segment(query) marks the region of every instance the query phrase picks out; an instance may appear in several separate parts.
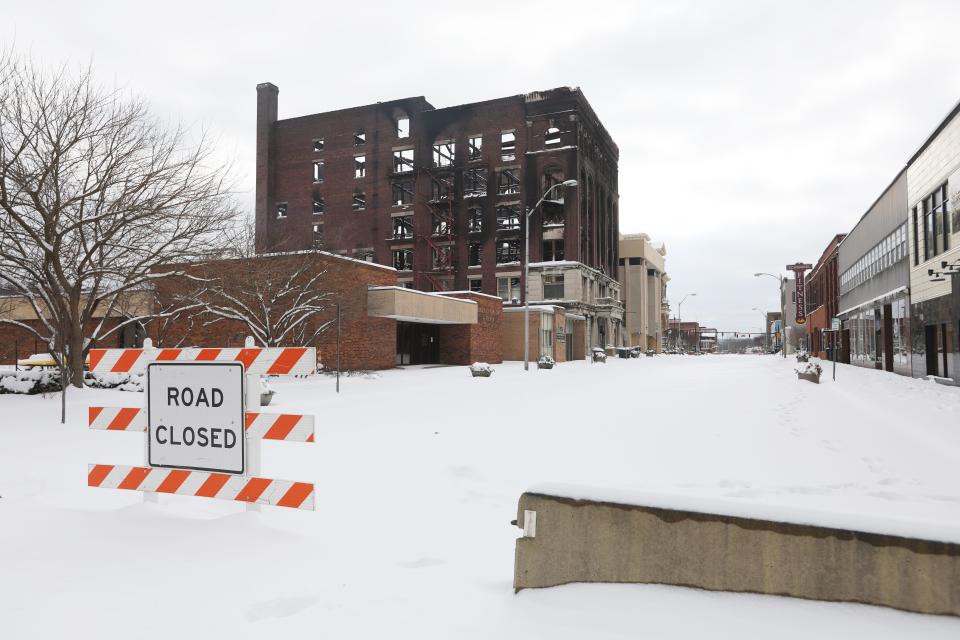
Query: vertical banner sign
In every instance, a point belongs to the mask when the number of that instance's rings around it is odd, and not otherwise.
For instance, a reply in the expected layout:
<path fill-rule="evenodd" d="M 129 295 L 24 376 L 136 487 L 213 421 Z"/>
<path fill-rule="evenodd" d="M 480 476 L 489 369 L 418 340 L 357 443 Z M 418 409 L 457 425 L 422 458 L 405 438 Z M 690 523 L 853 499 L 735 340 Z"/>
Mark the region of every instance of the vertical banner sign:
<path fill-rule="evenodd" d="M 795 274 L 796 309 L 796 323 L 802 325 L 806 323 L 805 300 L 805 284 L 804 275 L 805 271 L 813 268 L 813 265 L 806 263 L 796 263 L 791 265 L 787 265 L 786 268 Z"/>

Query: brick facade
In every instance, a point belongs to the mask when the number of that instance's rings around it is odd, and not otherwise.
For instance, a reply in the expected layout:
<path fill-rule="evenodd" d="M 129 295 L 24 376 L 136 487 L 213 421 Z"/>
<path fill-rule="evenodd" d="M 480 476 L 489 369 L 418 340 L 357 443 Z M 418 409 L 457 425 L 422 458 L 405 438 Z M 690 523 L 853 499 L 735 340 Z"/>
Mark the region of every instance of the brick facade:
<path fill-rule="evenodd" d="M 834 340 L 832 336 L 823 332 L 830 329 L 831 319 L 837 316 L 839 309 L 839 285 L 838 258 L 839 246 L 847 234 L 837 234 L 831 241 L 805 281 L 806 293 L 806 308 L 808 320 L 806 323 L 809 352 L 817 357 L 824 358 L 831 357 Z"/>
<path fill-rule="evenodd" d="M 439 361 L 445 364 L 468 365 L 476 362 L 499 363 L 503 361 L 503 323 L 502 301 L 492 296 L 470 292 L 450 292 L 447 296 L 475 301 L 478 306 L 478 323 L 470 325 L 442 325 L 439 330 Z"/>
<path fill-rule="evenodd" d="M 578 260 L 615 278 L 618 247 L 618 149 L 579 89 L 561 88 L 435 110 L 422 96 L 282 120 L 277 119 L 278 88 L 267 83 L 258 86 L 256 211 L 257 241 L 259 251 L 299 250 L 316 246 L 354 257 L 370 256 L 380 264 L 394 266 L 394 251 L 412 250 L 412 267 L 399 273 L 400 282 L 421 290 L 470 290 L 472 280 L 480 279 L 480 291 L 498 296 L 497 274 L 517 274 L 523 246 L 523 211 L 537 203 L 546 188 L 556 180 L 579 179 L 579 186 L 545 203 L 531 218 L 530 260 Z M 498 210 L 514 206 L 518 216 L 509 228 L 498 227 Z M 503 242 L 515 242 L 520 251 L 510 261 L 496 259 Z M 451 143 L 449 160 L 435 158 L 434 144 Z M 394 154 L 401 151 L 413 152 L 409 164 L 396 165 Z M 514 151 L 505 158 L 502 135 L 513 135 Z M 470 139 L 482 140 L 479 153 L 470 154 Z M 505 171 L 519 179 L 515 186 L 506 187 Z M 322 179 L 315 180 L 314 163 L 322 162 Z M 398 132 L 398 120 L 409 119 L 408 131 Z M 481 193 L 476 191 L 475 175 L 485 183 Z M 405 226 L 397 231 L 393 223 L 399 217 Z"/>

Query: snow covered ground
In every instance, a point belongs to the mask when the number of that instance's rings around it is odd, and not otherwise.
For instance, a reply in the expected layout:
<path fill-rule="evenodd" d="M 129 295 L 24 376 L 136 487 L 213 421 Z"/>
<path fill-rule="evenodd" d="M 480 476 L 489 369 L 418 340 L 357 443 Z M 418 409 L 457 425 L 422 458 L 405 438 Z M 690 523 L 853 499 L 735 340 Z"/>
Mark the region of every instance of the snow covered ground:
<path fill-rule="evenodd" d="M 274 410 L 317 414 L 317 444 L 263 443 L 263 476 L 316 482 L 316 513 L 274 509 L 246 514 L 240 504 L 164 495 L 159 505 L 143 504 L 140 493 L 86 488 L 87 463 L 141 464 L 144 435 L 87 430 L 86 405 L 137 405 L 141 394 L 96 390 L 69 393 L 69 425 L 58 425 L 59 398 L 0 395 L 0 638 L 228 637 L 391 638 L 960 638 L 960 619 L 912 614 L 882 608 L 650 585 L 579 585 L 512 593 L 516 501 L 523 490 L 545 483 L 586 485 L 616 492 L 641 492 L 798 514 L 801 519 L 818 513 L 950 538 L 960 524 L 960 389 L 842 365 L 834 384 L 827 365 L 820 386 L 796 381 L 793 362 L 770 356 L 669 356 L 592 365 L 583 361 L 525 374 L 518 363 L 499 364 L 491 379 L 472 379 L 465 367 L 411 368 L 342 379 L 342 394 L 335 396 L 332 378 L 279 381 Z"/>

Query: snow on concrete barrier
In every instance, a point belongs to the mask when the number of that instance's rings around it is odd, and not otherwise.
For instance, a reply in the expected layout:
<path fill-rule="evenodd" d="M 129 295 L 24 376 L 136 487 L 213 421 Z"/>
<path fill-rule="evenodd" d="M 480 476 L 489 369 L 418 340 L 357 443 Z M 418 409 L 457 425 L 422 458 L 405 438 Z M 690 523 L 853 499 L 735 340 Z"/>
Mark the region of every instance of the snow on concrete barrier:
<path fill-rule="evenodd" d="M 630 499 L 616 503 L 617 493 L 581 491 L 524 492 L 519 501 L 517 523 L 525 532 L 516 542 L 514 590 L 584 582 L 629 583 L 659 583 L 723 591 L 773 594 L 820 600 L 858 602 L 923 613 L 960 615 L 960 541 L 955 532 L 938 526 L 927 529 L 942 540 L 895 535 L 916 528 L 915 523 L 865 521 L 873 532 L 743 517 L 739 506 L 720 514 L 666 507 L 657 499 L 652 507 Z M 679 504 L 690 507 L 696 500 L 680 500 Z M 835 522 L 849 517 L 841 514 Z"/>
<path fill-rule="evenodd" d="M 314 442 L 314 415 L 309 415 L 247 412 L 245 423 L 246 437 L 293 442 Z M 88 411 L 88 425 L 90 429 L 105 430 L 142 432 L 147 430 L 147 412 L 141 408 L 130 408 L 89 406 Z"/>
<path fill-rule="evenodd" d="M 272 375 L 301 375 L 314 374 L 316 370 L 316 350 L 312 348 L 289 347 L 285 348 L 175 348 L 153 349 L 89 349 L 89 371 L 97 373 L 117 373 L 144 372 L 149 362 L 243 362 L 247 374 Z"/>
<path fill-rule="evenodd" d="M 89 464 L 88 469 L 88 487 L 121 489 L 212 498 L 307 510 L 314 510 L 314 485 L 309 483 L 187 470 L 117 465 Z"/>

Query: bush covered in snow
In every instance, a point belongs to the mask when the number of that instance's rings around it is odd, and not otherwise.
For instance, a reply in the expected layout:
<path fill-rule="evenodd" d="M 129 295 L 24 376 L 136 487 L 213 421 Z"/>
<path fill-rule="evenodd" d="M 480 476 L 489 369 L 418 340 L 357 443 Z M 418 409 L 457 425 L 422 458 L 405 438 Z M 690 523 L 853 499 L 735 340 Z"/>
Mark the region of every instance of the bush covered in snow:
<path fill-rule="evenodd" d="M 35 394 L 59 391 L 61 389 L 59 372 L 55 370 L 34 369 L 17 371 L 13 370 L 0 371 L 0 394 Z"/>
<path fill-rule="evenodd" d="M 123 391 L 140 392 L 144 390 L 145 378 L 144 374 L 116 373 L 97 373 L 85 372 L 84 377 L 84 381 L 85 385 L 92 388 L 113 389 L 117 389 Z"/>
<path fill-rule="evenodd" d="M 552 369 L 556 363 L 553 357 L 545 354 L 538 359 L 537 364 L 539 369 Z"/>

